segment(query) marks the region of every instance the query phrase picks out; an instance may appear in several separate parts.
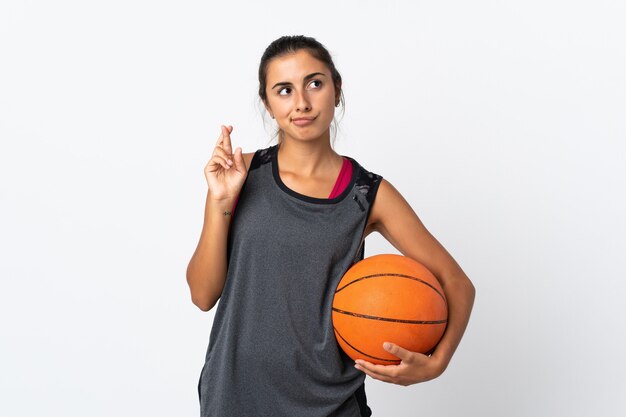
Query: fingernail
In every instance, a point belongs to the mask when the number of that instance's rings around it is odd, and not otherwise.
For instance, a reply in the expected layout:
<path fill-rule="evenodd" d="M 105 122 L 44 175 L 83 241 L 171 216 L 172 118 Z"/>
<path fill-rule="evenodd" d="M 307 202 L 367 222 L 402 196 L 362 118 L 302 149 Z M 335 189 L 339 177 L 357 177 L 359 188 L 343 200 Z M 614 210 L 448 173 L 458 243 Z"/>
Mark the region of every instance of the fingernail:
<path fill-rule="evenodd" d="M 386 350 L 389 350 L 391 348 L 391 344 L 389 343 L 384 343 L 383 345 Z"/>

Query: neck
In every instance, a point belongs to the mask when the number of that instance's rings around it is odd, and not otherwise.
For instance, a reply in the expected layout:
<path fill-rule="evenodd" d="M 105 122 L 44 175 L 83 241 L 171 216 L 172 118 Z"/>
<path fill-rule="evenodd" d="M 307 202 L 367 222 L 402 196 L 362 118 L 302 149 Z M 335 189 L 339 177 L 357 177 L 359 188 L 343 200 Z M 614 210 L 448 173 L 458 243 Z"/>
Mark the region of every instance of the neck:
<path fill-rule="evenodd" d="M 343 161 L 342 157 L 331 148 L 328 137 L 324 140 L 302 141 L 284 137 L 279 146 L 277 155 L 281 170 L 289 171 L 299 176 L 306 177 L 323 176 L 329 172 L 333 172 L 337 170 L 337 166 L 341 167 Z"/>

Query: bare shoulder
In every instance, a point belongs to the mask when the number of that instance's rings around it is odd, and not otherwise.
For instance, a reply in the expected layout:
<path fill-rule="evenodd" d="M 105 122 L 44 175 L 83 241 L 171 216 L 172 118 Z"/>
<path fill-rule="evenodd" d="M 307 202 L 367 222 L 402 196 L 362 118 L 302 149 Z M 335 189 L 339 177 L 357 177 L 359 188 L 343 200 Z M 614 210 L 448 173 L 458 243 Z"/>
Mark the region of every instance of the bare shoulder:
<path fill-rule="evenodd" d="M 242 153 L 242 156 L 244 160 L 246 168 L 246 170 L 250 170 L 249 169 L 251 162 L 252 159 L 255 153 L 256 152 L 251 152 L 247 153 Z"/>
<path fill-rule="evenodd" d="M 379 228 L 384 226 L 385 220 L 390 218 L 390 216 L 399 215 L 408 209 L 412 211 L 408 203 L 401 194 L 389 181 L 384 178 L 382 178 L 372 206 L 368 222 L 368 227 L 373 231 L 380 231 Z"/>
<path fill-rule="evenodd" d="M 460 271 L 460 267 L 447 251 L 427 229 L 417 214 L 408 202 L 392 184 L 382 179 L 370 213 L 371 219 L 368 223 L 371 231 L 377 231 L 389 242 L 404 255 L 421 262 L 432 272 L 439 277 L 445 273 L 452 271 L 456 272 Z"/>
<path fill-rule="evenodd" d="M 397 248 L 399 235 L 405 236 L 406 233 L 418 231 L 425 231 L 424 226 L 418 216 L 409 203 L 399 191 L 387 180 L 383 178 L 380 183 L 372 206 L 366 230 L 368 234 L 374 231 L 378 232 L 382 235 Z"/>

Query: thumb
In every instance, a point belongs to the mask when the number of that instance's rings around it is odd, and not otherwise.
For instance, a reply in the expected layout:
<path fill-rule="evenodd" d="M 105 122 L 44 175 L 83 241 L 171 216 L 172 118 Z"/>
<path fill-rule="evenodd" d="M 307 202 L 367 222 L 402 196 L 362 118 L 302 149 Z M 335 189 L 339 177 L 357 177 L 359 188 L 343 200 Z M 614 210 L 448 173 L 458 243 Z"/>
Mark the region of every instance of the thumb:
<path fill-rule="evenodd" d="M 386 351 L 399 358 L 406 361 L 410 359 L 413 353 L 414 352 L 412 352 L 397 345 L 389 342 L 384 342 L 383 347 Z"/>
<path fill-rule="evenodd" d="M 235 150 L 233 160 L 235 167 L 238 171 L 245 172 L 245 162 L 243 158 L 242 148 L 238 146 Z"/>

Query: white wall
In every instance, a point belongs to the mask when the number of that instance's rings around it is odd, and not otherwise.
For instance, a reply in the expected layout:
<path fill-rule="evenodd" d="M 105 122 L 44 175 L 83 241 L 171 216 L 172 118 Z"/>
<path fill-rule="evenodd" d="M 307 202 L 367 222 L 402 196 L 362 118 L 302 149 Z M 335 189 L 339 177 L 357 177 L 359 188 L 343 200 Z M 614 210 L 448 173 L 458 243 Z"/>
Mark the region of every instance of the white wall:
<path fill-rule="evenodd" d="M 153 2 L 133 0 L 100 2 L 8 0 L 0 4 L 0 329 L 0 416 L 178 416 L 199 414 L 196 388 L 214 312 L 203 313 L 191 303 L 184 272 L 201 230 L 206 186 L 203 171 L 223 123 L 234 125 L 233 143 L 249 152 L 269 144 L 269 126 L 264 130 L 256 96 L 258 63 L 265 46 L 284 33 L 314 36 L 330 49 L 344 80 L 346 112 L 335 148 L 396 185 L 430 230 L 454 256 L 477 286 L 476 304 L 467 332 L 448 370 L 435 381 L 404 387 L 367 378 L 366 389 L 375 416 L 623 416 L 626 366 L 625 296 L 626 128 L 626 5 L 616 1 L 426 1 L 262 2 Z M 378 234 L 366 241 L 366 255 L 396 251 Z"/>

